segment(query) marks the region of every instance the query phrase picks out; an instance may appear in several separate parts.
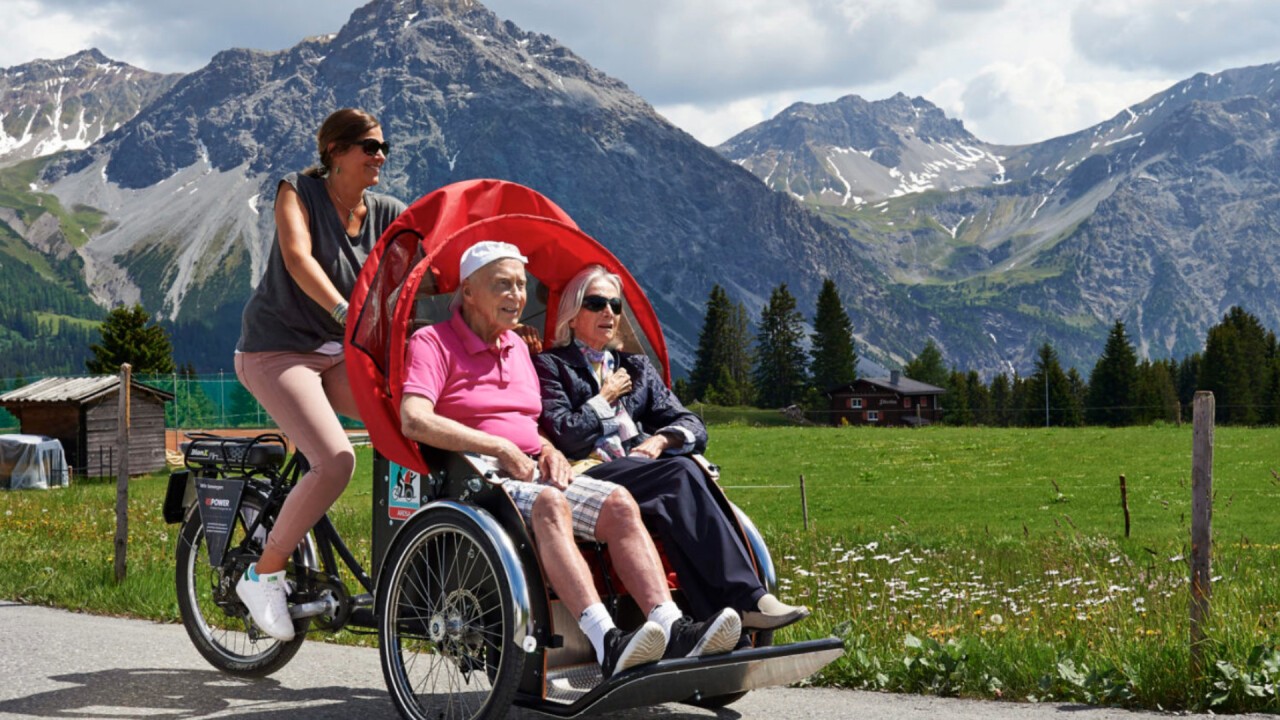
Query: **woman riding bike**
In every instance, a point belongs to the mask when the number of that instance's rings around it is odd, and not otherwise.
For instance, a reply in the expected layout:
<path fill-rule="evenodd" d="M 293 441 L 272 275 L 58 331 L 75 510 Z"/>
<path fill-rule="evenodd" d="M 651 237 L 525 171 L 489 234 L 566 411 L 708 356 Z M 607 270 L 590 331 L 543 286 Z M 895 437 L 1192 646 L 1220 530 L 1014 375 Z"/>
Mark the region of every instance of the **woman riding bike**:
<path fill-rule="evenodd" d="M 360 417 L 347 377 L 342 341 L 350 293 L 361 268 L 378 238 L 404 209 L 403 202 L 367 190 L 377 184 L 390 147 L 376 118 L 360 110 L 346 108 L 329 115 L 316 134 L 321 166 L 286 176 L 279 182 L 274 212 L 276 231 L 265 274 L 245 308 L 234 362 L 238 378 L 312 464 L 284 505 L 260 557 L 237 583 L 236 590 L 257 625 L 266 633 L 285 642 L 295 634 L 286 601 L 285 567 L 291 552 L 342 493 L 355 470 L 355 453 L 337 416 Z"/>

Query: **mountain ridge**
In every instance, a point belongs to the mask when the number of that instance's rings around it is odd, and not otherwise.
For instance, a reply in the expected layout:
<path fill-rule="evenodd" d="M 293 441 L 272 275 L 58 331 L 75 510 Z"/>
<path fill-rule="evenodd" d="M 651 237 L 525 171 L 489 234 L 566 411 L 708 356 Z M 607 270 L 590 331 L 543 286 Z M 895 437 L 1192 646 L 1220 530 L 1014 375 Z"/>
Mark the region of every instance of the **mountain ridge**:
<path fill-rule="evenodd" d="M 968 324 L 968 334 L 943 331 L 939 340 L 953 359 L 988 358 L 975 364 L 991 371 L 993 352 L 1014 366 L 1027 367 L 1035 342 L 1015 348 L 992 337 L 993 349 L 977 347 L 993 327 L 1023 326 L 1023 340 L 1032 340 L 1034 324 L 1047 317 L 1063 318 L 1068 326 L 1047 334 L 1069 364 L 1089 366 L 1110 323 L 1125 320 L 1144 354 L 1154 357 L 1179 356 L 1200 350 L 1205 331 L 1232 305 L 1244 305 L 1272 327 L 1280 326 L 1276 287 L 1280 269 L 1271 259 L 1278 232 L 1273 220 L 1277 194 L 1275 149 L 1280 143 L 1280 95 L 1276 84 L 1280 63 L 1190 77 L 1090 128 L 1038 143 L 1004 148 L 983 144 L 1002 161 L 1006 175 L 973 185 L 891 196 L 849 207 L 810 195 L 808 205 L 847 230 L 865 255 L 931 313 Z M 809 147 L 796 143 L 771 147 L 773 153 L 803 154 Z M 882 121 L 879 133 L 901 133 L 901 127 Z M 764 154 L 737 160 L 760 168 Z M 731 158 L 741 146 L 726 144 L 718 149 Z M 787 123 L 785 112 L 761 125 L 778 125 Z M 853 186 L 850 194 L 875 191 Z M 975 328 L 972 315 L 984 318 Z M 863 122 L 878 121 L 867 112 Z"/>
<path fill-rule="evenodd" d="M 713 152 L 665 120 L 622 82 L 594 68 L 547 35 L 526 32 L 468 0 L 376 0 L 356 10 L 343 28 L 279 51 L 226 49 L 198 71 L 179 76 L 151 102 L 90 146 L 46 158 L 30 192 L 67 208 L 84 208 L 89 229 L 78 234 L 67 210 L 56 223 L 38 216 L 35 201 L 12 215 L 15 234 L 42 256 L 83 263 L 83 281 L 106 303 L 138 302 L 173 326 L 180 358 L 207 368 L 230 357 L 243 300 L 259 276 L 272 231 L 270 210 L 279 176 L 315 163 L 312 133 L 329 110 L 345 105 L 375 108 L 395 149 L 379 189 L 410 201 L 446 183 L 474 177 L 501 177 L 542 190 L 615 253 L 643 281 L 669 336 L 678 371 L 690 367 L 709 287 L 718 282 L 756 318 L 773 287 L 784 281 L 807 309 L 824 276 L 836 278 L 863 355 L 889 365 L 903 363 L 934 337 L 954 365 L 990 372 L 1030 369 L 1037 345 L 1051 339 L 1066 363 L 1088 370 L 1115 318 L 1131 323 L 1140 347 L 1153 357 L 1198 350 L 1203 331 L 1231 301 L 1278 298 L 1269 244 L 1275 238 L 1274 209 L 1274 77 L 1280 64 L 1193 76 L 1091 128 L 1030 145 L 1002 146 L 983 142 L 926 100 L 902 95 L 871 103 L 851 95 L 821 106 L 797 102 L 783 111 L 792 128 L 751 127 Z M 1232 234 L 1225 264 L 1204 249 L 1207 233 Z M 1275 327 L 1280 308 L 1248 306 Z M 1135 233 L 1135 217 L 1161 220 Z"/>
<path fill-rule="evenodd" d="M 0 167 L 59 152 L 87 148 L 134 115 L 175 83 L 181 75 L 154 73 L 108 58 L 94 47 L 60 59 L 48 60 L 42 59 L 0 70 Z"/>
<path fill-rule="evenodd" d="M 113 302 L 136 300 L 175 323 L 205 323 L 204 334 L 233 334 L 249 276 L 256 280 L 271 233 L 270 209 L 279 176 L 314 163 L 313 130 L 331 109 L 342 106 L 381 108 L 377 114 L 395 148 L 379 189 L 411 201 L 444 184 L 474 177 L 500 177 L 539 189 L 565 208 L 580 226 L 608 246 L 643 282 L 666 327 L 677 369 L 689 367 L 710 285 L 719 281 L 756 315 L 777 282 L 788 282 L 799 297 L 816 296 L 824 272 L 842 278 L 849 292 L 884 308 L 869 266 L 849 250 L 839 232 L 788 199 L 771 194 L 753 177 L 675 127 L 621 82 L 598 71 L 548 36 L 523 31 L 477 4 L 375 1 L 355 11 L 340 31 L 276 53 L 236 50 L 220 53 L 209 65 L 183 77 L 170 91 L 95 146 L 51 160 L 41 181 L 65 203 L 99 207 L 118 223 L 85 245 L 86 272 L 97 293 Z M 873 319 L 865 334 L 889 338 L 888 323 Z"/>

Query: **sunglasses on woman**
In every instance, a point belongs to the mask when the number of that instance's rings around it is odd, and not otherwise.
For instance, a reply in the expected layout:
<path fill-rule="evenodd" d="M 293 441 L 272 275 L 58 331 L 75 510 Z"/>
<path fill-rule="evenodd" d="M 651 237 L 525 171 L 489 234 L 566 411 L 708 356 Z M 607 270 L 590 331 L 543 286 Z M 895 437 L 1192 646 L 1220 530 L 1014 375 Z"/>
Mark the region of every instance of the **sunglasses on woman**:
<path fill-rule="evenodd" d="M 615 315 L 621 314 L 623 304 L 621 297 L 608 298 L 598 295 L 588 295 L 583 298 L 582 304 L 582 308 L 592 312 L 602 312 L 606 306 L 610 308 Z"/>
<path fill-rule="evenodd" d="M 389 156 L 391 147 L 388 142 L 380 141 L 373 138 L 369 138 L 353 143 L 353 146 L 360 147 L 367 156 L 376 156 L 380 150 L 384 156 Z"/>

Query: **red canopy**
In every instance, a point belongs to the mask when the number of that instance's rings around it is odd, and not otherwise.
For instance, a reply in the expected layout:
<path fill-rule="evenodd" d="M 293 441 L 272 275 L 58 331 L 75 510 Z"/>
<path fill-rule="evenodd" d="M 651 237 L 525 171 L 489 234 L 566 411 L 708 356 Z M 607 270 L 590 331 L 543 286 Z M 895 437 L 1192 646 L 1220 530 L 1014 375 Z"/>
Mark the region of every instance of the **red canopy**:
<path fill-rule="evenodd" d="M 449 185 L 414 202 L 383 234 L 363 267 L 352 295 L 346 334 L 346 364 L 354 395 L 374 446 L 393 462 L 422 473 L 430 470 L 415 443 L 400 434 L 399 407 L 402 396 L 405 346 L 412 332 L 420 291 L 430 296 L 451 293 L 457 288 L 459 260 L 463 251 L 480 240 L 499 240 L 515 244 L 528 259 L 527 272 L 548 290 L 542 332 L 549 341 L 554 332 L 556 311 L 564 285 L 586 265 L 598 264 L 621 277 L 629 316 L 669 383 L 668 356 L 658 320 L 646 296 L 621 262 L 598 242 L 578 229 L 566 213 L 550 200 L 525 186 L 498 180 L 472 180 Z"/>

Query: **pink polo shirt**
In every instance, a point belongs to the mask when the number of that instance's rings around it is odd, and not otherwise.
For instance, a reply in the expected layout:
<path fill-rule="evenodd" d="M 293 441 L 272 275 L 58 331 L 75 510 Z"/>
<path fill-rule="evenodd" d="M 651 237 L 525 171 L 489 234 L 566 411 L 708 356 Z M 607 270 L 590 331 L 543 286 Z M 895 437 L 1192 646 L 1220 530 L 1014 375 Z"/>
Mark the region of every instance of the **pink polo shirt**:
<path fill-rule="evenodd" d="M 539 382 L 525 342 L 511 331 L 500 334 L 497 347 L 487 344 L 466 325 L 456 310 L 448 321 L 418 329 L 409 340 L 404 393 L 420 395 L 432 401 L 436 413 L 474 429 L 511 440 L 524 452 L 535 455 L 542 450 L 536 424 L 541 410 Z"/>

